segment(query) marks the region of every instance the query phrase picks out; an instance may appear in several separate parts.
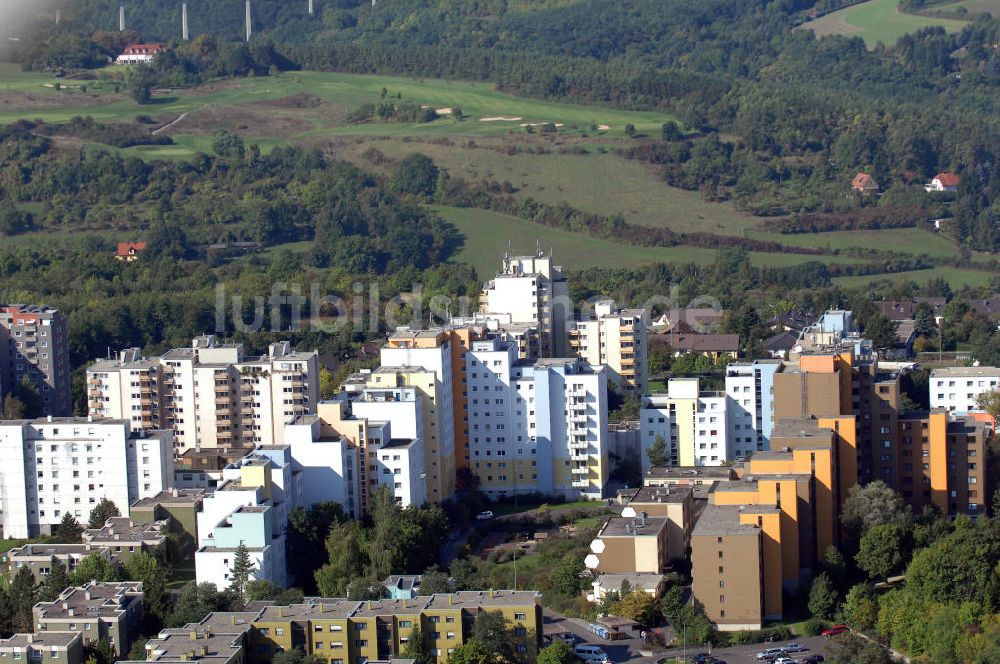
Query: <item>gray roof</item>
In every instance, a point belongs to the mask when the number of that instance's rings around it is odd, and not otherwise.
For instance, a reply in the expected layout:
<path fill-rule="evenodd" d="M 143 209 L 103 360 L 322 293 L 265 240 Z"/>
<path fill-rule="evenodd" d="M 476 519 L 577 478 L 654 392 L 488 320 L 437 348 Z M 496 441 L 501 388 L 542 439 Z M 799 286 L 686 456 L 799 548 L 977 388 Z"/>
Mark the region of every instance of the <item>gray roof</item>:
<path fill-rule="evenodd" d="M 600 531 L 597 537 L 655 537 L 665 528 L 669 519 L 665 517 L 645 517 L 643 526 L 641 518 L 611 517 Z"/>
<path fill-rule="evenodd" d="M 134 602 L 141 602 L 143 597 L 141 582 L 92 582 L 80 587 L 72 587 L 63 591 L 57 599 L 51 602 L 41 602 L 35 605 L 36 621 L 43 621 L 77 619 L 82 617 L 100 619 L 115 619 L 122 615 Z"/>
<path fill-rule="evenodd" d="M 732 506 L 708 505 L 702 513 L 695 526 L 691 536 L 708 535 L 754 535 L 759 536 L 761 531 L 757 527 L 739 522 L 739 516 L 743 509 L 739 506 Z"/>
<path fill-rule="evenodd" d="M 988 366 L 980 366 L 978 367 L 948 367 L 931 370 L 931 378 L 940 377 L 970 378 L 973 377 L 988 377 L 995 378 L 1000 377 L 1000 368 Z"/>

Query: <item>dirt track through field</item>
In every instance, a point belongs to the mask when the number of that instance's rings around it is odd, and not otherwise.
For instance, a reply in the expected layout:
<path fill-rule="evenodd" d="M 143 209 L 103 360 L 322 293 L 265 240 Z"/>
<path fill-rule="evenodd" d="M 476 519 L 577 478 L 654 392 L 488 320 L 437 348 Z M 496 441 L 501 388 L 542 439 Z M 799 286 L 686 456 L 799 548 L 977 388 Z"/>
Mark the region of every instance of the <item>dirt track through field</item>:
<path fill-rule="evenodd" d="M 175 125 L 180 122 L 188 116 L 188 112 L 184 112 L 175 119 L 169 123 L 159 128 L 152 131 L 151 134 L 155 135 Z"/>

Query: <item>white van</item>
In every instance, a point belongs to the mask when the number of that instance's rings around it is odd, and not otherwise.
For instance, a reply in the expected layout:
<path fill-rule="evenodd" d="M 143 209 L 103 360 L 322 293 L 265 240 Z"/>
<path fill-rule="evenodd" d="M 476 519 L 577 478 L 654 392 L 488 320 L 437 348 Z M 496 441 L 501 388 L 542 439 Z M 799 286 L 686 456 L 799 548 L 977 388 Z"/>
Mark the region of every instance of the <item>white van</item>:
<path fill-rule="evenodd" d="M 598 646 L 586 644 L 582 644 L 574 647 L 574 654 L 575 654 L 586 662 L 597 661 L 608 661 L 608 657 L 604 650 Z"/>

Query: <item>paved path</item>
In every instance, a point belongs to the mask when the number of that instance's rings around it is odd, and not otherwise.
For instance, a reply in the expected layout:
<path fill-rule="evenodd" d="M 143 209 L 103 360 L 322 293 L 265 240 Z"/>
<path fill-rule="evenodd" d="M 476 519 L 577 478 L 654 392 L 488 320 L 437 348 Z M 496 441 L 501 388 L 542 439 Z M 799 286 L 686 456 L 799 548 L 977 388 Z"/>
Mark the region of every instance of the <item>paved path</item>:
<path fill-rule="evenodd" d="M 189 112 L 185 112 L 180 114 L 176 119 L 167 124 L 162 126 L 159 128 L 152 131 L 151 134 L 155 135 L 167 129 L 180 122 L 187 117 L 188 113 Z"/>

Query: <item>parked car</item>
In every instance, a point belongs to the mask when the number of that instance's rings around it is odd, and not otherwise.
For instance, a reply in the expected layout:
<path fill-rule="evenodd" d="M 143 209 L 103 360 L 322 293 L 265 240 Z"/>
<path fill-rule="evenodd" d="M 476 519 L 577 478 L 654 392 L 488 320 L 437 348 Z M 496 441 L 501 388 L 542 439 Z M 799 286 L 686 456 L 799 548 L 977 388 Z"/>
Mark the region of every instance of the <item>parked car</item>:
<path fill-rule="evenodd" d="M 812 654 L 800 660 L 804 664 L 818 664 L 824 662 L 824 658 L 823 655 L 817 654 Z"/>
<path fill-rule="evenodd" d="M 573 650 L 575 654 L 586 662 L 594 660 L 607 661 L 608 657 L 605 651 L 598 646 L 590 644 L 581 644 L 576 646 L 575 646 Z"/>
<path fill-rule="evenodd" d="M 781 656 L 774 660 L 774 664 L 798 664 L 796 660 L 790 657 L 785 656 Z"/>
<path fill-rule="evenodd" d="M 804 646 L 793 642 L 780 647 L 787 653 L 805 652 L 809 649 Z"/>
<path fill-rule="evenodd" d="M 709 654 L 703 653 L 694 656 L 690 661 L 694 664 L 727 664 L 722 660 L 717 658 Z"/>
<path fill-rule="evenodd" d="M 480 512 L 475 518 L 480 521 L 489 520 L 494 518 L 494 513 L 489 510 Z"/>
<path fill-rule="evenodd" d="M 849 631 L 849 627 L 847 625 L 839 624 L 840 625 L 835 625 L 830 628 L 823 630 L 821 633 L 822 636 L 827 637 L 838 635 Z"/>
<path fill-rule="evenodd" d="M 780 656 L 784 654 L 784 650 L 780 648 L 770 648 L 763 651 L 756 653 L 755 658 L 759 661 L 765 661 L 770 662 L 776 659 Z"/>

